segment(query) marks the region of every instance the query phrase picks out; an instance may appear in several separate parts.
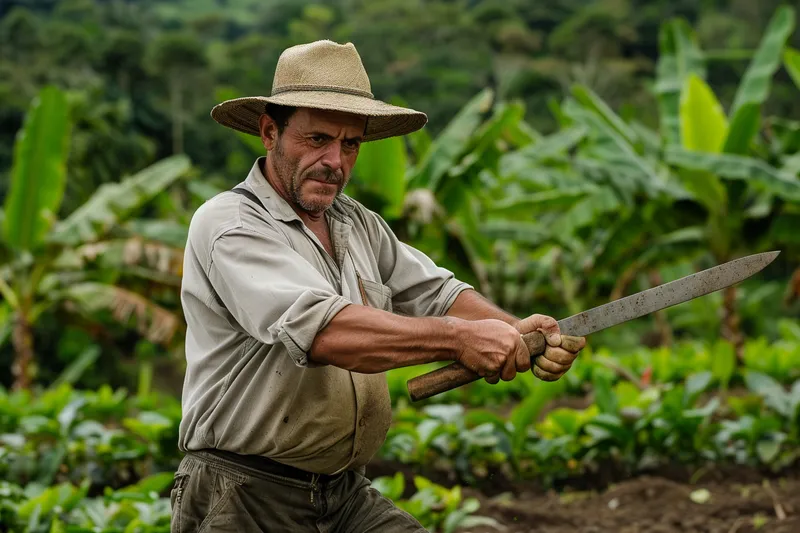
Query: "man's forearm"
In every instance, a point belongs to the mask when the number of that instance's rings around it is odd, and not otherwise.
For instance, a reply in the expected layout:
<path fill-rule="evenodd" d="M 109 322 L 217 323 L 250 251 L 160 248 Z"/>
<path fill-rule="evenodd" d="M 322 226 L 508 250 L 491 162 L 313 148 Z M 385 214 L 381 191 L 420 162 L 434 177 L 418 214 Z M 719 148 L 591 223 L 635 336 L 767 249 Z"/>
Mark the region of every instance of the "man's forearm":
<path fill-rule="evenodd" d="M 438 317 L 407 317 L 360 305 L 348 305 L 337 314 L 326 327 L 317 334 L 312 344 L 309 357 L 313 362 L 327 364 L 362 373 L 376 373 L 395 368 L 432 362 L 456 360 L 459 352 L 459 318 L 450 316 Z"/>
<path fill-rule="evenodd" d="M 519 321 L 518 318 L 508 313 L 494 304 L 474 290 L 463 290 L 458 296 L 445 315 L 469 320 L 497 319 L 512 325 Z"/>

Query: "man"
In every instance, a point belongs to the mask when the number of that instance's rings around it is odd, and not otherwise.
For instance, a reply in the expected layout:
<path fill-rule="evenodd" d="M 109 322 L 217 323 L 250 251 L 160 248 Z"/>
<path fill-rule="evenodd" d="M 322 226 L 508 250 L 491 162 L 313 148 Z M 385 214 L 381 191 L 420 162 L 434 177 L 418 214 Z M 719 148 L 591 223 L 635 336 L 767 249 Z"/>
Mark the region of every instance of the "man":
<path fill-rule="evenodd" d="M 533 372 L 542 380 L 559 379 L 585 344 L 584 338 L 561 337 L 555 320 L 538 314 L 521 321 L 497 308 L 416 249 L 399 242 L 383 219 L 343 194 L 362 143 L 415 131 L 428 121 L 423 113 L 378 102 L 371 96 L 369 80 L 354 45 L 321 41 L 289 48 L 280 56 L 270 97 L 241 98 L 224 102 L 212 109 L 212 117 L 224 126 L 261 137 L 268 156 L 257 159 L 246 179 L 232 192 L 222 193 L 199 208 L 191 222 L 186 250 L 182 297 L 188 329 L 186 343 L 187 366 L 179 447 L 186 455 L 174 477 L 172 531 L 181 533 L 201 531 L 394 532 L 425 531 L 418 522 L 370 487 L 364 467 L 382 445 L 392 417 L 385 370 L 435 361 L 458 361 L 494 384 L 531 369 L 531 359 L 520 334 L 540 329 L 550 345 L 536 361 Z"/>

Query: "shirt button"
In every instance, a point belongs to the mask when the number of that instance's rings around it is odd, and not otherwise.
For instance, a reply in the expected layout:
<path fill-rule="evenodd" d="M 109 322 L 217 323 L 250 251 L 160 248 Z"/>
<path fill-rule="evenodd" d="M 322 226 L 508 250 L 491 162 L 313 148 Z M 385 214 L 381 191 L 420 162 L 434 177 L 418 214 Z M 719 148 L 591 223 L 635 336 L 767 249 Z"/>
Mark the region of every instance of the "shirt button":
<path fill-rule="evenodd" d="M 359 426 L 364 427 L 366 423 L 366 421 L 364 417 L 362 417 L 359 421 Z"/>

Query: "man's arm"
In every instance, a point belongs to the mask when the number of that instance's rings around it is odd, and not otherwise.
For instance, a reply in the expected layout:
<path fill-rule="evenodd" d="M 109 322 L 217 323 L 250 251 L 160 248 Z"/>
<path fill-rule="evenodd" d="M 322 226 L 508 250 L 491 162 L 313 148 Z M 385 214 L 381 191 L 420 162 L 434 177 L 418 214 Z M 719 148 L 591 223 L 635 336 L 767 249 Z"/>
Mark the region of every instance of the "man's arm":
<path fill-rule="evenodd" d="M 310 360 L 319 364 L 327 364 L 362 373 L 376 373 L 407 366 L 439 361 L 457 361 L 482 376 L 498 375 L 511 358 L 529 358 L 516 330 L 502 321 L 492 320 L 467 321 L 456 317 L 405 317 L 355 303 L 343 309 L 314 338 L 309 353 Z"/>
<path fill-rule="evenodd" d="M 260 232 L 236 228 L 227 231 L 214 242 L 208 274 L 219 298 L 231 314 L 248 334 L 266 344 L 282 343 L 297 366 L 332 365 L 362 373 L 377 373 L 393 368 L 438 361 L 458 361 L 481 375 L 495 375 L 518 348 L 519 337 L 514 328 L 500 321 L 469 321 L 447 316 L 406 317 L 351 302 L 340 295 L 315 269 L 284 242 L 278 233 L 266 229 Z"/>
<path fill-rule="evenodd" d="M 445 315 L 468 320 L 495 319 L 503 321 L 512 326 L 519 322 L 520 319 L 508 313 L 484 297 L 479 293 L 473 289 L 467 289 L 460 293 Z"/>

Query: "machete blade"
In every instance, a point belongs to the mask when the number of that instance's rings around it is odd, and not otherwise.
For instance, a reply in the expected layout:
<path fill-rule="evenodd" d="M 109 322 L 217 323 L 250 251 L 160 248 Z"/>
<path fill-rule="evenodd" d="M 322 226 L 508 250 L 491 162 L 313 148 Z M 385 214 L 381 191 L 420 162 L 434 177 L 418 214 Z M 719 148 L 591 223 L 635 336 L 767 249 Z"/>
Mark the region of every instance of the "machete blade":
<path fill-rule="evenodd" d="M 780 251 L 771 251 L 743 257 L 616 300 L 563 319 L 558 322 L 562 334 L 576 336 L 584 336 L 654 312 L 719 290 L 737 283 L 757 273 L 768 265 L 779 255 Z"/>

